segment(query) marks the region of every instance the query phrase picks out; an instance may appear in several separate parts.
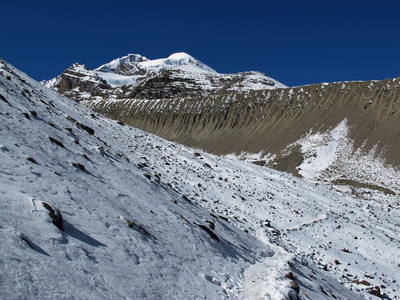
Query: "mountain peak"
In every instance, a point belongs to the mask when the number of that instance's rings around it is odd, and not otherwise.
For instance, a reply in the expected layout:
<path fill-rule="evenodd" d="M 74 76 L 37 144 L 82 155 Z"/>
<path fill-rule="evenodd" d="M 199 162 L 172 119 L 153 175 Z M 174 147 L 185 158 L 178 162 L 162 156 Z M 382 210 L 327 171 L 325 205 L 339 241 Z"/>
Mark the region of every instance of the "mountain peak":
<path fill-rule="evenodd" d="M 179 52 L 177 53 L 171 54 L 168 58 L 164 60 L 164 64 L 168 65 L 179 66 L 185 66 L 186 71 L 193 72 L 200 72 L 198 71 L 204 72 L 202 71 L 213 73 L 217 73 L 216 71 L 188 54 L 184 52 Z"/>
<path fill-rule="evenodd" d="M 115 59 L 110 62 L 103 65 L 96 69 L 94 71 L 110 72 L 122 75 L 131 75 L 135 73 L 140 69 L 150 69 L 156 72 L 163 70 L 178 69 L 185 71 L 197 73 L 198 72 L 208 72 L 215 73 L 217 72 L 185 52 L 179 52 L 171 55 L 167 58 L 165 58 L 150 60 L 139 54 L 129 54 L 120 58 Z"/>
<path fill-rule="evenodd" d="M 124 75 L 132 71 L 132 69 L 137 69 L 137 64 L 141 62 L 147 61 L 149 60 L 145 57 L 139 54 L 128 54 L 128 55 L 115 59 L 108 63 L 102 65 L 96 69 L 94 70 L 97 71 L 106 72 L 110 72 L 119 74 Z"/>
<path fill-rule="evenodd" d="M 185 52 L 176 52 L 178 53 L 174 53 L 169 56 L 168 59 L 176 59 L 176 60 L 188 58 L 193 58 L 193 57 Z"/>
<path fill-rule="evenodd" d="M 79 65 L 72 67 L 63 73 L 68 76 L 73 75 L 74 79 L 60 78 L 56 80 L 50 80 L 44 84 L 60 92 L 65 90 L 58 88 L 62 85 L 69 88 L 71 87 L 70 81 L 76 81 L 78 76 L 80 81 L 101 82 L 103 87 L 107 88 L 106 94 L 119 93 L 119 90 L 112 90 L 125 85 L 125 89 L 130 91 L 115 97 L 122 98 L 165 98 L 194 97 L 203 96 L 221 90 L 233 92 L 238 91 L 282 88 L 286 86 L 264 74 L 257 72 L 243 72 L 232 74 L 221 74 L 184 51 L 170 54 L 167 58 L 154 59 L 150 60 L 139 54 L 130 54 L 113 60 L 91 71 L 84 66 Z M 83 99 L 88 99 L 83 83 L 81 92 L 85 93 Z M 74 93 L 73 97 L 77 100 L 83 98 Z M 72 71 L 80 74 L 71 74 Z"/>

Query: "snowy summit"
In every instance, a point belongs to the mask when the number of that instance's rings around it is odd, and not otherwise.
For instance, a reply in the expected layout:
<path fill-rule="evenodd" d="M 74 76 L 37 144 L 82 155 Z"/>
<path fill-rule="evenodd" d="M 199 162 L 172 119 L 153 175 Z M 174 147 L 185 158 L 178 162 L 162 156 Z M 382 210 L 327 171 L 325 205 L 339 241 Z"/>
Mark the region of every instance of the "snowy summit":
<path fill-rule="evenodd" d="M 135 73 L 139 69 L 151 70 L 154 74 L 166 70 L 178 70 L 195 73 L 198 72 L 204 72 L 217 73 L 212 69 L 186 53 L 182 52 L 180 53 L 174 53 L 167 58 L 161 59 L 150 60 L 143 56 L 138 54 L 130 54 L 121 58 L 115 59 L 110 62 L 103 65 L 96 69 L 94 71 L 107 72 L 111 72 L 119 74 L 127 75 Z"/>
<path fill-rule="evenodd" d="M 282 88 L 286 86 L 262 73 L 258 72 L 243 72 L 232 74 L 223 74 L 219 73 L 190 55 L 181 51 L 164 58 L 151 60 L 139 54 L 130 54 L 113 60 L 93 70 L 78 68 L 74 65 L 67 69 L 59 76 L 46 82 L 46 86 L 79 101 L 84 100 L 117 99 L 154 99 L 200 97 L 222 91 L 233 92 Z"/>

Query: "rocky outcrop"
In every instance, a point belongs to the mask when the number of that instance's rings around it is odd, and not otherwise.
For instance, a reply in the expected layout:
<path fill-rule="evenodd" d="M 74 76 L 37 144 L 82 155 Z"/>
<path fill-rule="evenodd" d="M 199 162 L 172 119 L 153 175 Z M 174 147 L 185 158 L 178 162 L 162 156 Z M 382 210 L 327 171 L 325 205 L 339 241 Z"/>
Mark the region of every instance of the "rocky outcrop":
<path fill-rule="evenodd" d="M 74 100 L 78 101 L 84 99 L 86 99 L 89 94 L 93 97 L 104 95 L 111 87 L 106 81 L 95 74 L 90 72 L 88 68 L 83 65 L 78 63 L 74 63 L 71 67 L 67 69 L 60 75 L 54 79 L 44 83 L 45 85 L 57 91 Z"/>

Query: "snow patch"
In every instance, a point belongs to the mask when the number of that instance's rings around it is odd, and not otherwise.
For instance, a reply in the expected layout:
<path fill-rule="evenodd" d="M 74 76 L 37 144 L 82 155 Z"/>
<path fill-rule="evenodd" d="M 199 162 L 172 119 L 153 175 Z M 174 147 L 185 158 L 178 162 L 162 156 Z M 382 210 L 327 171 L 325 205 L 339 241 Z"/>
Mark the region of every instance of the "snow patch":
<path fill-rule="evenodd" d="M 349 151 L 350 140 L 347 137 L 349 133 L 349 129 L 347 125 L 347 120 L 343 120 L 336 128 L 323 134 L 317 133 L 308 135 L 297 143 L 301 145 L 301 152 L 305 154 L 303 163 L 298 167 L 299 173 L 305 178 L 309 179 L 319 175 L 323 171 L 327 169 L 338 157 L 338 151 Z"/>

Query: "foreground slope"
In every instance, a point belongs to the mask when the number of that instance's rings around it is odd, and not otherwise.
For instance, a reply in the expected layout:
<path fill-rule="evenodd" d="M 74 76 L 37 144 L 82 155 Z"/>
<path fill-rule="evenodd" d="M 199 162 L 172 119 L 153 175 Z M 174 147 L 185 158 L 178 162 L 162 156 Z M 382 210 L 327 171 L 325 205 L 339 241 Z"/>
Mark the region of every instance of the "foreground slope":
<path fill-rule="evenodd" d="M 399 200 L 390 195 L 382 201 L 378 199 L 361 200 L 356 197 L 347 197 L 270 169 L 211 155 L 166 141 L 120 123 L 103 118 L 45 88 L 2 61 L 0 67 L 0 120 L 1 124 L 0 215 L 0 297 L 4 299 L 37 298 L 148 299 L 333 299 L 360 299 L 373 293 L 394 299 L 400 290 L 398 272 L 400 242 L 398 238 Z M 64 218 L 64 232 L 53 225 L 43 202 L 61 211 Z M 291 287 L 291 281 L 300 287 L 298 295 Z"/>
<path fill-rule="evenodd" d="M 0 297 L 4 299 L 39 298 L 136 299 L 239 298 L 244 269 L 258 259 L 274 254 L 268 248 L 256 239 L 233 227 L 224 221 L 184 199 L 181 193 L 165 183 L 145 165 L 147 159 L 165 159 L 164 151 L 175 152 L 176 145 L 164 142 L 153 143 L 152 138 L 141 132 L 98 117 L 35 82 L 2 61 L 0 67 L 1 142 L 0 201 L 1 220 L 0 233 Z M 64 232 L 53 226 L 43 203 L 60 210 L 64 218 Z"/>

